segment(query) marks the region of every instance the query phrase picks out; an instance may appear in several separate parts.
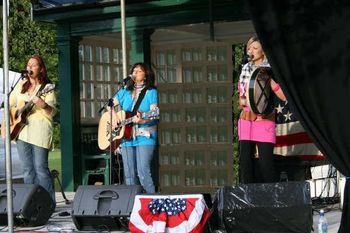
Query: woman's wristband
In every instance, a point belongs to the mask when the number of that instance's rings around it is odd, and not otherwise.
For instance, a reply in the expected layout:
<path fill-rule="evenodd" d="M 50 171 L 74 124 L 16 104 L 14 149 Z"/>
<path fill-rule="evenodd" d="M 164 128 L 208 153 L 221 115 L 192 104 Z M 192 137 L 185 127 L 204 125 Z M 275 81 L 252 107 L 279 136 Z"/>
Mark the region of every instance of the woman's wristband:
<path fill-rule="evenodd" d="M 280 85 L 276 83 L 276 84 L 272 89 L 273 92 L 277 92 L 280 88 Z"/>

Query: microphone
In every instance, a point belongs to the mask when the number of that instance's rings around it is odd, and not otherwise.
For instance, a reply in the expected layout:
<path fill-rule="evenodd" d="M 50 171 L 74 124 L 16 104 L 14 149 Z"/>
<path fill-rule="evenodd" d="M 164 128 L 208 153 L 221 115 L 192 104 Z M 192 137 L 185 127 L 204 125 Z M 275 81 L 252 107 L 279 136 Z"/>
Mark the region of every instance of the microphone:
<path fill-rule="evenodd" d="M 133 81 L 133 76 L 134 75 L 130 74 L 125 78 L 123 80 L 123 85 L 126 86 L 130 79 L 131 80 L 132 79 Z"/>
<path fill-rule="evenodd" d="M 250 62 L 254 57 L 254 56 L 255 55 L 251 54 L 248 53 L 244 55 L 242 61 L 243 64 Z"/>
<path fill-rule="evenodd" d="M 250 61 L 254 58 L 254 55 L 249 53 L 245 56 L 247 56 L 247 60 Z"/>
<path fill-rule="evenodd" d="M 23 75 L 28 75 L 26 74 L 31 75 L 33 74 L 33 71 L 26 69 L 27 70 L 22 70 L 21 73 Z"/>

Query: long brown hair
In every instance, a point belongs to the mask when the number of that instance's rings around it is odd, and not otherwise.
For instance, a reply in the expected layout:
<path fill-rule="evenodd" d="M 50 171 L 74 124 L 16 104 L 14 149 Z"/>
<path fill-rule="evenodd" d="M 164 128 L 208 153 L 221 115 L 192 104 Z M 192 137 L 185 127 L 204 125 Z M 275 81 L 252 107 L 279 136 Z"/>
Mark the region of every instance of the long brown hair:
<path fill-rule="evenodd" d="M 137 67 L 140 67 L 145 73 L 145 88 L 147 89 L 151 89 L 155 88 L 155 75 L 152 69 L 145 63 L 138 62 L 140 63 L 135 63 L 130 70 L 130 74 L 132 74 L 134 69 Z M 129 90 L 133 90 L 135 82 L 131 79 L 127 82 L 126 87 Z"/>
<path fill-rule="evenodd" d="M 51 83 L 51 82 L 47 76 L 47 72 L 45 64 L 41 56 L 37 55 L 34 55 L 29 58 L 28 58 L 25 66 L 24 68 L 25 70 L 30 59 L 36 59 L 41 69 L 38 79 L 39 83 L 45 86 L 47 83 Z M 30 75 L 26 75 L 25 78 L 25 79 L 29 80 L 27 82 L 23 84 L 21 92 L 22 94 L 28 91 L 29 87 L 30 87 L 29 76 Z"/>

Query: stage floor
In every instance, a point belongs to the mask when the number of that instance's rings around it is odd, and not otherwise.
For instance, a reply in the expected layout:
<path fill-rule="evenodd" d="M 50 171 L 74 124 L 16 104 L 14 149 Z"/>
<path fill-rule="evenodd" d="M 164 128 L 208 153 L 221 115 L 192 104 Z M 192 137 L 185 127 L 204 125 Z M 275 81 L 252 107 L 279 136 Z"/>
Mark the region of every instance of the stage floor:
<path fill-rule="evenodd" d="M 45 226 L 25 228 L 23 227 L 15 227 L 14 232 L 19 233 L 25 233 L 36 232 L 34 233 L 43 232 L 58 232 L 62 233 L 79 232 L 76 228 L 72 220 L 71 213 L 72 208 L 72 204 L 66 204 L 64 199 L 61 193 L 57 192 L 56 195 L 57 204 L 55 212 L 52 215 L 48 222 Z M 329 224 L 328 233 L 337 233 L 340 223 L 341 214 L 341 210 L 338 203 L 333 205 L 329 205 L 324 208 L 326 212 L 326 217 Z M 313 213 L 313 218 L 314 222 L 313 224 L 314 228 L 314 232 L 317 232 L 317 224 L 319 216 L 317 209 Z M 74 192 L 66 192 L 65 194 L 68 200 L 74 201 Z M 7 227 L 1 227 L 0 232 L 8 232 Z M 117 233 L 126 233 L 130 231 L 111 231 Z M 100 231 L 79 231 L 82 232 L 98 233 Z"/>

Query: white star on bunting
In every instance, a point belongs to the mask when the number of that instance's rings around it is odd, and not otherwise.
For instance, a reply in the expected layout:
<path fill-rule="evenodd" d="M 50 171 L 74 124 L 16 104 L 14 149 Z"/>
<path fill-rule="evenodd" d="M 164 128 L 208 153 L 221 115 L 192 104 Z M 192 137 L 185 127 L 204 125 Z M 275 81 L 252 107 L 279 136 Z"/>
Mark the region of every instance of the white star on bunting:
<path fill-rule="evenodd" d="M 285 121 L 291 120 L 291 117 L 293 113 L 290 113 L 288 110 L 287 114 L 283 114 L 285 118 Z"/>
<path fill-rule="evenodd" d="M 276 106 L 277 113 L 282 113 L 283 109 L 285 108 L 283 107 L 282 107 L 279 103 L 277 108 Z"/>

